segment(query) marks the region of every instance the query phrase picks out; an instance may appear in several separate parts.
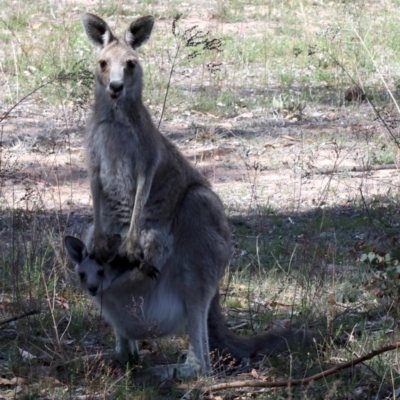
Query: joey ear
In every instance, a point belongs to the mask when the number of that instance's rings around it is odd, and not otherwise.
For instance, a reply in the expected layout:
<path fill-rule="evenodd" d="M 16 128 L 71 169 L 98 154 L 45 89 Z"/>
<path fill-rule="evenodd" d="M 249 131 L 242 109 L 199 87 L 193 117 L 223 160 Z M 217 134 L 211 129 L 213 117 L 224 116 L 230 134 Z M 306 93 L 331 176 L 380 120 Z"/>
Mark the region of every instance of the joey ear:
<path fill-rule="evenodd" d="M 80 264 L 87 255 L 87 250 L 85 245 L 80 239 L 70 236 L 66 236 L 64 239 L 64 243 L 68 254 L 71 260 L 77 264 Z"/>
<path fill-rule="evenodd" d="M 100 49 L 104 47 L 114 40 L 116 40 L 110 29 L 108 25 L 104 20 L 99 17 L 95 15 L 90 13 L 85 13 L 82 18 L 82 22 L 88 38 L 96 47 Z"/>
<path fill-rule="evenodd" d="M 137 49 L 146 43 L 150 37 L 153 28 L 154 22 L 154 16 L 145 16 L 140 18 L 139 18 L 131 23 L 125 34 L 125 40 L 133 49 Z"/>

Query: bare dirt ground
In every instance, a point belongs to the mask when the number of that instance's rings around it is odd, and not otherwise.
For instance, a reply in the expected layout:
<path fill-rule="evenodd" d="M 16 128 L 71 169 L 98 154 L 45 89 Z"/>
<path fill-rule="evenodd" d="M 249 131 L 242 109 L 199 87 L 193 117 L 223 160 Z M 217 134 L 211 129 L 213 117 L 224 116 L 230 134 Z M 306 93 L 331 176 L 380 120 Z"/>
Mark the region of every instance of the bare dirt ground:
<path fill-rule="evenodd" d="M 365 102 L 358 107 L 331 109 L 307 110 L 306 120 L 302 121 L 259 115 L 255 112 L 246 111 L 231 119 L 212 118 L 198 112 L 186 117 L 177 118 L 162 125 L 161 130 L 209 179 L 229 207 L 240 207 L 255 194 L 259 203 L 284 210 L 306 211 L 321 203 L 331 206 L 344 205 L 358 197 L 358 188 L 362 185 L 367 196 L 383 195 L 389 186 L 398 187 L 398 176 L 396 164 L 380 165 L 363 164 L 360 146 L 368 146 L 368 137 L 380 136 L 384 142 L 387 135 L 379 122 L 372 119 L 369 105 Z M 33 183 L 41 192 L 40 199 L 46 208 L 69 209 L 73 203 L 77 207 L 88 207 L 90 203 L 85 162 L 84 127 L 68 127 L 51 119 L 40 124 L 35 118 L 14 117 L 3 123 L 2 143 L 5 154 L 10 157 L 10 163 L 16 162 L 19 170 L 15 177 L 10 170 L 10 179 L 5 179 L 3 193 L 9 204 L 22 207 L 26 187 Z M 326 190 L 327 185 L 333 186 L 335 190 Z M 250 178 L 256 174 L 255 184 Z"/>
<path fill-rule="evenodd" d="M 162 124 L 161 131 L 174 142 L 193 164 L 203 172 L 212 183 L 215 190 L 222 198 L 229 212 L 252 212 L 258 208 L 269 208 L 283 213 L 305 212 L 319 208 L 336 208 L 360 205 L 361 197 L 369 199 L 386 195 L 388 191 L 396 192 L 399 185 L 399 173 L 396 162 L 375 164 L 365 155 L 374 150 L 376 138 L 383 143 L 390 138 L 381 123 L 374 118 L 367 100 L 359 105 L 345 105 L 335 108 L 328 105 L 304 110 L 303 120 L 289 119 L 279 115 L 274 115 L 266 110 L 254 111 L 245 109 L 232 118 L 225 119 L 195 111 L 189 115 L 174 115 L 173 119 Z M 3 201 L 10 207 L 25 208 L 27 198 L 40 204 L 44 209 L 72 213 L 90 209 L 91 203 L 85 163 L 84 136 L 84 124 L 69 126 L 57 120 L 55 112 L 27 118 L 22 104 L 19 116 L 13 116 L 3 121 L 2 145 L 4 171 L 2 193 Z M 11 170 L 7 172 L 7 162 Z"/>

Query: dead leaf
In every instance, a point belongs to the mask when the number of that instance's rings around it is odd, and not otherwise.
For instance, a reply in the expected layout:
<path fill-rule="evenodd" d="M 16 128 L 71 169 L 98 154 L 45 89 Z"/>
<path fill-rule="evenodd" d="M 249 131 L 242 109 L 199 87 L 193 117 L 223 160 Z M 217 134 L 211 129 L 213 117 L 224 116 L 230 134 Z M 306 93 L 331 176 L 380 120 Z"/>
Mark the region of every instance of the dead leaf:
<path fill-rule="evenodd" d="M 265 306 L 276 307 L 278 306 L 285 307 L 289 308 L 293 306 L 291 304 L 287 304 L 274 301 L 268 302 L 268 300 L 265 304 Z"/>
<path fill-rule="evenodd" d="M 274 382 L 276 381 L 274 376 L 268 375 L 264 376 L 266 375 L 262 376 L 261 375 L 261 380 L 270 382 Z"/>
<path fill-rule="evenodd" d="M 254 117 L 254 114 L 251 112 L 245 112 L 247 113 L 243 113 L 237 116 L 236 119 L 250 119 Z"/>
<path fill-rule="evenodd" d="M 266 143 L 264 146 L 266 148 L 271 148 L 275 149 L 275 146 L 274 145 L 270 143 Z"/>
<path fill-rule="evenodd" d="M 24 390 L 23 389 L 21 386 L 16 386 L 11 389 L 10 389 L 3 391 L 2 392 L 0 396 L 0 400 L 6 400 L 11 399 L 15 400 L 17 394 Z"/>
<path fill-rule="evenodd" d="M 62 383 L 56 379 L 52 377 L 51 377 L 46 376 L 41 378 L 43 384 L 49 387 L 53 387 L 54 388 L 62 386 Z"/>
<path fill-rule="evenodd" d="M 224 128 L 229 130 L 233 128 L 233 125 L 229 122 L 220 122 L 218 125 L 218 127 Z"/>
<path fill-rule="evenodd" d="M 56 304 L 60 305 L 63 308 L 67 310 L 71 309 L 70 308 L 68 303 L 67 300 L 60 297 L 59 297 L 55 299 Z"/>
<path fill-rule="evenodd" d="M 203 112 L 195 110 L 191 110 L 191 113 L 204 116 L 208 116 L 216 119 L 219 117 L 215 115 L 208 112 Z"/>
<path fill-rule="evenodd" d="M 28 385 L 28 380 L 26 378 L 20 377 L 15 377 L 11 379 L 11 382 L 13 382 L 13 384 L 18 385 L 22 387 Z"/>
<path fill-rule="evenodd" d="M 67 310 L 71 309 L 70 308 L 68 302 L 65 298 L 61 297 L 50 298 L 46 296 L 45 295 L 45 299 L 49 302 L 49 304 L 53 302 L 58 305 Z"/>
<path fill-rule="evenodd" d="M 330 112 L 327 117 L 328 117 L 329 120 L 332 121 L 336 119 L 337 119 L 337 117 L 336 113 L 332 112 Z"/>
<path fill-rule="evenodd" d="M 242 374 L 238 374 L 237 377 L 238 379 L 243 380 L 247 378 L 248 378 L 252 377 L 251 373 L 240 373 Z"/>
<path fill-rule="evenodd" d="M 28 352 L 20 348 L 18 348 L 18 350 L 20 354 L 24 360 L 24 361 L 29 360 L 31 360 L 37 358 L 37 356 L 35 356 Z"/>
<path fill-rule="evenodd" d="M 282 135 L 281 137 L 284 139 L 292 141 L 296 141 L 296 142 L 300 140 L 298 139 L 288 135 Z"/>
<path fill-rule="evenodd" d="M 255 379 L 259 379 L 259 375 L 255 369 L 252 369 L 251 374 Z"/>
<path fill-rule="evenodd" d="M 175 386 L 177 389 L 182 390 L 188 390 L 195 389 L 201 386 L 201 383 L 199 386 L 199 383 L 195 382 L 191 382 L 187 383 L 182 383 Z"/>
<path fill-rule="evenodd" d="M 217 119 L 219 117 L 215 115 L 208 112 L 205 113 L 205 114 L 210 117 Z"/>
<path fill-rule="evenodd" d="M 5 378 L 1 378 L 0 376 L 0 385 L 9 386 L 14 386 L 17 384 L 13 382 L 11 382 L 13 381 Z"/>
<path fill-rule="evenodd" d="M 14 390 L 14 393 L 17 394 L 21 392 L 22 390 L 23 392 L 23 388 L 21 386 L 17 385 Z M 14 397 L 15 399 L 15 396 Z"/>

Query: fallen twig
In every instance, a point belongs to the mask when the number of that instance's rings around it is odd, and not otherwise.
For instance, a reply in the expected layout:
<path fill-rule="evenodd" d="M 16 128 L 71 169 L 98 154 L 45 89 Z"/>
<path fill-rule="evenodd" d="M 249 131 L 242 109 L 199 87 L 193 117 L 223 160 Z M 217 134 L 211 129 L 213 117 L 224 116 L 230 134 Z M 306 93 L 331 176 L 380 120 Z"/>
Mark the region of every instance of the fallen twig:
<path fill-rule="evenodd" d="M 64 366 L 63 367 L 77 364 L 78 363 L 89 363 L 95 361 L 107 361 L 114 360 L 115 358 L 115 354 L 114 352 L 110 350 L 111 351 L 107 351 L 94 354 L 80 356 L 67 361 L 63 361 L 62 364 L 60 362 L 60 366 Z"/>
<path fill-rule="evenodd" d="M 268 382 L 260 380 L 227 382 L 200 388 L 204 393 L 226 389 L 248 387 L 269 388 L 286 387 L 306 385 L 311 382 L 319 380 L 340 371 L 354 366 L 385 352 L 400 348 L 400 342 L 388 345 L 373 351 L 363 356 L 335 366 L 327 370 L 303 379 L 272 382 Z"/>
<path fill-rule="evenodd" d="M 12 322 L 30 315 L 39 314 L 40 312 L 40 310 L 39 310 L 35 309 L 37 310 L 32 310 L 24 313 L 17 316 L 13 317 L 0 321 L 0 325 L 3 325 Z"/>
<path fill-rule="evenodd" d="M 311 173 L 317 174 L 326 175 L 338 173 L 357 172 L 364 172 L 384 170 L 397 170 L 398 166 L 395 164 L 382 164 L 363 166 L 344 167 L 340 168 L 336 168 L 320 169 L 315 166 L 311 164 L 309 166 L 317 170 Z"/>

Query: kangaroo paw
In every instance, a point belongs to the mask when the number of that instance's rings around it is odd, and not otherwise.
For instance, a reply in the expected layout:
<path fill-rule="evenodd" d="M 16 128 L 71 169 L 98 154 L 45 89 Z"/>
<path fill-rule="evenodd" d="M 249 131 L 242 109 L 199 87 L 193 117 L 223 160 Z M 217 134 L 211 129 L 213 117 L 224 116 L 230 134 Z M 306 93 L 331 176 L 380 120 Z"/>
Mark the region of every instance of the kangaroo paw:
<path fill-rule="evenodd" d="M 145 261 L 144 261 L 140 264 L 139 268 L 142 272 L 143 273 L 151 278 L 151 279 L 156 280 L 157 280 L 159 275 L 160 275 L 160 272 L 156 267 L 149 263 Z"/>
<path fill-rule="evenodd" d="M 130 262 L 134 263 L 138 261 L 143 261 L 144 259 L 144 254 L 143 250 L 138 241 L 134 240 L 135 241 L 128 241 L 126 246 L 126 250 L 127 256 Z"/>

